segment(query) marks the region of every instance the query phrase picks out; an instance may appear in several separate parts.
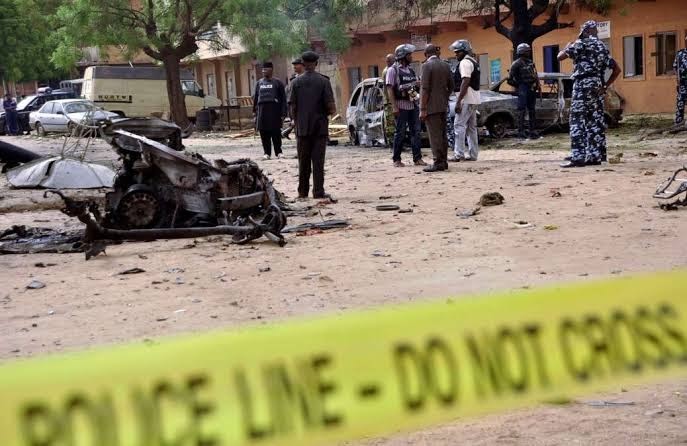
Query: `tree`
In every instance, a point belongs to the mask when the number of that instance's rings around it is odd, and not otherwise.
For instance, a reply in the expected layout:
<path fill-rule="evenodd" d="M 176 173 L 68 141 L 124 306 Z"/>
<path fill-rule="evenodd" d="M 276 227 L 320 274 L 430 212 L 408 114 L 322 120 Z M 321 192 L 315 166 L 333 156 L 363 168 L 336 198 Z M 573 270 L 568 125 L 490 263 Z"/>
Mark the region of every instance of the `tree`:
<path fill-rule="evenodd" d="M 0 26 L 4 30 L 0 35 L 0 68 L 3 80 L 22 81 L 53 78 L 62 74 L 50 61 L 51 50 L 53 43 L 51 31 L 52 13 L 56 10 L 57 2 L 49 0 L 0 0 Z"/>
<path fill-rule="evenodd" d="M 349 4 L 363 4 L 361 0 L 99 0 L 71 0 L 58 9 L 58 17 L 61 25 L 58 30 L 60 42 L 52 57 L 61 66 L 69 66 L 79 59 L 82 46 L 123 45 L 129 55 L 141 51 L 164 65 L 172 120 L 184 128 L 188 126 L 185 102 L 181 86 L 179 70 L 182 61 L 197 51 L 199 42 L 207 41 L 217 48 L 229 45 L 230 37 L 238 36 L 251 55 L 262 57 L 293 54 L 306 46 L 307 26 L 314 20 L 320 20 L 320 25 L 330 30 L 335 29 L 343 23 L 339 16 L 342 11 L 349 12 Z M 219 23 L 227 32 L 217 32 Z M 332 35 L 344 35 L 341 31 Z"/>

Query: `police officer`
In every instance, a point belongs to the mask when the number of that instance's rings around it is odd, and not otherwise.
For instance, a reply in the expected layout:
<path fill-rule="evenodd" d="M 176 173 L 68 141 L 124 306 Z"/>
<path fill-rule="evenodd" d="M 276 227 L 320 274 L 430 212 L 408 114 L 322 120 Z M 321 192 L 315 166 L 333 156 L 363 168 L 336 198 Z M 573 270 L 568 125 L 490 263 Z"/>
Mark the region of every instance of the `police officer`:
<path fill-rule="evenodd" d="M 296 78 L 292 84 L 288 101 L 290 108 L 291 118 L 295 123 L 299 169 L 298 198 L 303 199 L 307 198 L 310 187 L 309 183 L 311 172 L 313 177 L 313 198 L 324 198 L 328 197 L 324 189 L 324 167 L 326 147 L 328 138 L 328 116 L 335 114 L 336 108 L 333 93 L 329 79 L 315 71 L 319 57 L 316 53 L 307 50 L 302 56 L 305 72 Z"/>
<path fill-rule="evenodd" d="M 19 133 L 18 122 L 17 107 L 17 103 L 15 99 L 7 92 L 3 101 L 2 102 L 2 106 L 5 112 L 5 118 L 6 130 L 8 135 L 16 135 Z"/>
<path fill-rule="evenodd" d="M 523 138 L 536 136 L 535 132 L 536 114 L 535 108 L 537 93 L 541 91 L 540 84 L 536 68 L 532 59 L 532 49 L 530 45 L 526 43 L 522 43 L 517 46 L 516 53 L 518 57 L 513 63 L 510 69 L 508 83 L 517 89 L 518 99 L 518 111 L 519 123 L 518 136 Z M 525 117 L 526 111 L 529 112 L 529 135 L 525 130 Z"/>
<path fill-rule="evenodd" d="M 454 82 L 458 95 L 455 108 L 454 129 L 455 135 L 454 156 L 447 160 L 452 162 L 469 161 L 476 161 L 479 154 L 477 122 L 477 108 L 481 102 L 480 91 L 480 67 L 469 41 L 461 39 L 452 43 L 449 48 L 454 51 L 459 64 L 454 73 Z M 466 137 L 468 143 L 467 148 L 469 152 L 465 155 L 466 145 Z"/>
<path fill-rule="evenodd" d="M 608 82 L 604 81 L 605 70 L 611 66 L 609 51 L 599 38 L 596 21 L 587 21 L 582 26 L 577 40 L 568 44 L 558 55 L 559 62 L 571 57 L 574 63 L 574 70 L 572 77 L 574 81 L 570 115 L 571 159 L 560 166 L 564 168 L 581 167 L 588 165 L 599 165 L 606 150 L 606 142 L 603 104 L 606 90 L 614 80 L 613 75 Z"/>
<path fill-rule="evenodd" d="M 395 119 L 395 129 L 392 160 L 395 167 L 402 167 L 406 165 L 400 160 L 407 127 L 410 134 L 411 145 L 414 165 L 423 166 L 427 165 L 422 158 L 420 134 L 421 128 L 418 105 L 418 77 L 410 65 L 412 61 L 412 54 L 417 48 L 410 44 L 402 44 L 396 48 L 394 54 L 396 61 L 394 65 L 388 68 L 385 81 L 387 92 Z"/>
<path fill-rule="evenodd" d="M 673 66 L 676 73 L 677 81 L 677 92 L 676 109 L 675 124 L 678 125 L 684 123 L 684 115 L 685 103 L 687 100 L 687 47 L 686 49 L 682 49 L 677 52 Z M 687 34 L 684 41 L 687 45 Z"/>
<path fill-rule="evenodd" d="M 253 111 L 256 116 L 256 128 L 260 133 L 263 148 L 264 152 L 263 159 L 270 160 L 272 149 L 271 149 L 273 143 L 276 158 L 281 158 L 282 151 L 281 130 L 282 125 L 287 113 L 286 96 L 284 84 L 279 80 L 273 78 L 273 64 L 270 62 L 264 62 L 262 69 L 263 78 L 257 82 L 253 99 Z"/>

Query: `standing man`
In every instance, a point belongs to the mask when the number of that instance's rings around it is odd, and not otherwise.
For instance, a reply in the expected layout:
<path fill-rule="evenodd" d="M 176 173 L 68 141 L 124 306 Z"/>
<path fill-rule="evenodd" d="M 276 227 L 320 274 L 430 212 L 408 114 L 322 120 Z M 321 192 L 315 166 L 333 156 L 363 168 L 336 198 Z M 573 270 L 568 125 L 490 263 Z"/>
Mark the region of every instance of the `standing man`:
<path fill-rule="evenodd" d="M 574 82 L 571 102 L 570 117 L 571 159 L 560 166 L 564 168 L 581 167 L 588 165 L 598 165 L 605 160 L 606 146 L 604 115 L 603 107 L 606 90 L 614 81 L 620 71 L 617 64 L 612 64 L 609 52 L 603 42 L 598 39 L 597 23 L 593 21 L 587 21 L 582 26 L 577 41 L 569 43 L 558 55 L 559 62 L 571 57 L 574 64 L 574 71 L 572 75 Z M 608 67 L 613 68 L 613 73 L 607 82 L 604 81 L 605 72 Z"/>
<path fill-rule="evenodd" d="M 541 88 L 536 68 L 532 58 L 532 49 L 530 45 L 526 43 L 522 43 L 517 46 L 516 53 L 518 57 L 513 63 L 510 69 L 510 73 L 508 83 L 516 88 L 518 96 L 518 114 L 519 120 L 518 137 L 522 138 L 535 137 L 536 112 L 535 109 L 537 93 L 541 93 Z M 527 110 L 529 113 L 529 135 L 525 130 L 525 116 Z"/>
<path fill-rule="evenodd" d="M 257 82 L 253 99 L 253 112 L 256 117 L 256 128 L 260 133 L 263 148 L 264 152 L 263 159 L 268 160 L 271 158 L 272 144 L 274 144 L 274 150 L 276 158 L 281 158 L 282 151 L 281 130 L 282 125 L 287 113 L 286 96 L 284 84 L 279 80 L 273 78 L 273 64 L 270 62 L 264 62 L 262 69 L 263 78 Z"/>
<path fill-rule="evenodd" d="M 8 135 L 16 135 L 19 133 L 18 124 L 17 107 L 17 103 L 15 99 L 13 99 L 11 95 L 7 93 L 2 103 L 3 108 L 5 112 L 5 118 L 6 130 Z"/>
<path fill-rule="evenodd" d="M 459 64 L 454 74 L 455 87 L 459 93 L 456 101 L 454 126 L 455 136 L 454 156 L 448 160 L 453 162 L 466 161 L 476 161 L 478 156 L 477 108 L 481 101 L 479 90 L 480 86 L 480 67 L 474 55 L 470 42 L 466 40 L 457 40 L 450 47 L 455 53 Z M 468 141 L 469 155 L 465 154 L 466 136 Z"/>
<path fill-rule="evenodd" d="M 394 55 L 397 63 L 388 68 L 385 81 L 387 92 L 395 119 L 395 129 L 392 160 L 395 167 L 402 167 L 406 165 L 400 160 L 407 127 L 410 134 L 410 138 L 414 164 L 418 166 L 424 166 L 428 165 L 422 160 L 420 134 L 421 128 L 417 104 L 418 94 L 418 79 L 414 71 L 410 66 L 412 59 L 412 53 L 416 50 L 415 46 L 408 44 L 403 44 L 396 47 Z"/>
<path fill-rule="evenodd" d="M 673 66 L 676 74 L 677 86 L 677 93 L 676 108 L 675 125 L 684 124 L 684 115 L 685 103 L 687 100 L 687 48 L 680 50 L 677 52 Z M 687 46 L 687 34 L 684 39 Z"/>
<path fill-rule="evenodd" d="M 301 58 L 296 58 L 292 63 L 293 68 L 294 72 L 289 79 L 289 83 L 286 88 L 286 93 L 288 99 L 290 92 L 291 86 L 294 80 L 300 75 L 304 73 L 305 69 Z M 293 130 L 295 125 L 293 121 L 291 121 L 289 127 L 282 132 L 282 137 L 290 140 L 289 136 Z"/>
<path fill-rule="evenodd" d="M 385 129 L 386 143 L 388 147 L 393 147 L 393 140 L 395 132 L 395 118 L 390 100 L 389 99 L 387 88 L 383 88 L 384 100 L 384 109 Z M 395 59 L 394 54 L 386 54 L 386 66 L 382 72 L 381 79 L 385 85 L 386 78 L 389 68 L 395 64 Z"/>
<path fill-rule="evenodd" d="M 336 113 L 336 107 L 334 97 L 329 79 L 314 71 L 318 63 L 319 56 L 311 51 L 306 51 L 302 56 L 305 72 L 294 80 L 290 90 L 289 101 L 291 119 L 295 122 L 299 168 L 298 198 L 303 199 L 308 197 L 310 176 L 312 170 L 313 182 L 313 198 L 324 198 L 328 197 L 324 189 L 324 167 L 326 147 L 328 138 L 328 116 Z"/>
<path fill-rule="evenodd" d="M 426 123 L 434 160 L 433 164 L 422 170 L 426 172 L 433 172 L 447 170 L 448 166 L 447 162 L 448 142 L 446 131 L 447 117 L 446 119 L 448 99 L 454 88 L 454 84 L 449 65 L 439 58 L 439 47 L 429 44 L 425 49 L 425 55 L 427 59 L 422 68 L 420 119 Z"/>

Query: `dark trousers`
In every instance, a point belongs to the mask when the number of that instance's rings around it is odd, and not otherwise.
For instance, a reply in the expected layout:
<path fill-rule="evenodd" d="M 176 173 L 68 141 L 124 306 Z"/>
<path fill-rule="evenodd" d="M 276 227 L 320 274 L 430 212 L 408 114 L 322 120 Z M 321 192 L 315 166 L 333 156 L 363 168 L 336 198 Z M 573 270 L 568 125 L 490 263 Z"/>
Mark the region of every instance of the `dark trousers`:
<path fill-rule="evenodd" d="M 272 148 L 272 144 L 274 144 L 274 151 L 276 156 L 282 153 L 281 129 L 275 129 L 273 130 L 260 130 L 260 135 L 264 152 L 266 155 L 271 156 Z"/>
<path fill-rule="evenodd" d="M 324 186 L 324 171 L 325 155 L 328 136 L 310 136 L 300 137 L 297 137 L 297 150 L 299 166 L 299 180 L 298 193 L 299 197 L 307 197 L 309 192 L 309 183 L 311 172 L 313 177 L 313 197 L 317 198 L 321 198 L 325 195 Z"/>
<path fill-rule="evenodd" d="M 9 135 L 16 135 L 20 133 L 20 130 L 18 126 L 18 115 L 16 111 L 7 111 L 5 114 L 6 126 L 6 130 Z"/>
<path fill-rule="evenodd" d="M 420 133 L 421 129 L 419 118 L 419 112 L 417 108 L 410 110 L 399 109 L 400 114 L 396 117 L 395 126 L 395 131 L 393 147 L 393 161 L 400 161 L 403 144 L 407 127 L 410 133 L 412 152 L 414 161 L 418 161 L 422 158 L 421 149 Z"/>
<path fill-rule="evenodd" d="M 434 164 L 437 166 L 447 166 L 448 139 L 446 131 L 446 112 L 442 113 L 435 113 L 427 116 L 425 122 L 429 136 L 430 144 L 434 160 Z"/>
<path fill-rule="evenodd" d="M 529 112 L 529 130 L 530 134 L 533 134 L 535 130 L 536 114 L 535 110 L 536 102 L 536 91 L 533 91 L 529 85 L 525 84 L 520 84 L 518 87 L 518 100 L 519 122 L 519 135 L 525 135 L 525 115 L 526 111 Z"/>

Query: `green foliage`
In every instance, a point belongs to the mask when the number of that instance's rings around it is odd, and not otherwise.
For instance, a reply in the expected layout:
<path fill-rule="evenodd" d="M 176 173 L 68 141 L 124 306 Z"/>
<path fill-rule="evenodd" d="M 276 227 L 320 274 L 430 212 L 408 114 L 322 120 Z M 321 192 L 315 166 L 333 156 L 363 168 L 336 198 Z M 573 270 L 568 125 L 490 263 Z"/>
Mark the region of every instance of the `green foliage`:
<path fill-rule="evenodd" d="M 0 0 L 0 26 L 3 30 L 0 34 L 0 67 L 6 80 L 19 81 L 55 78 L 66 74 L 56 69 L 50 61 L 51 50 L 55 43 L 51 13 L 57 8 L 57 2 L 52 0 Z"/>

